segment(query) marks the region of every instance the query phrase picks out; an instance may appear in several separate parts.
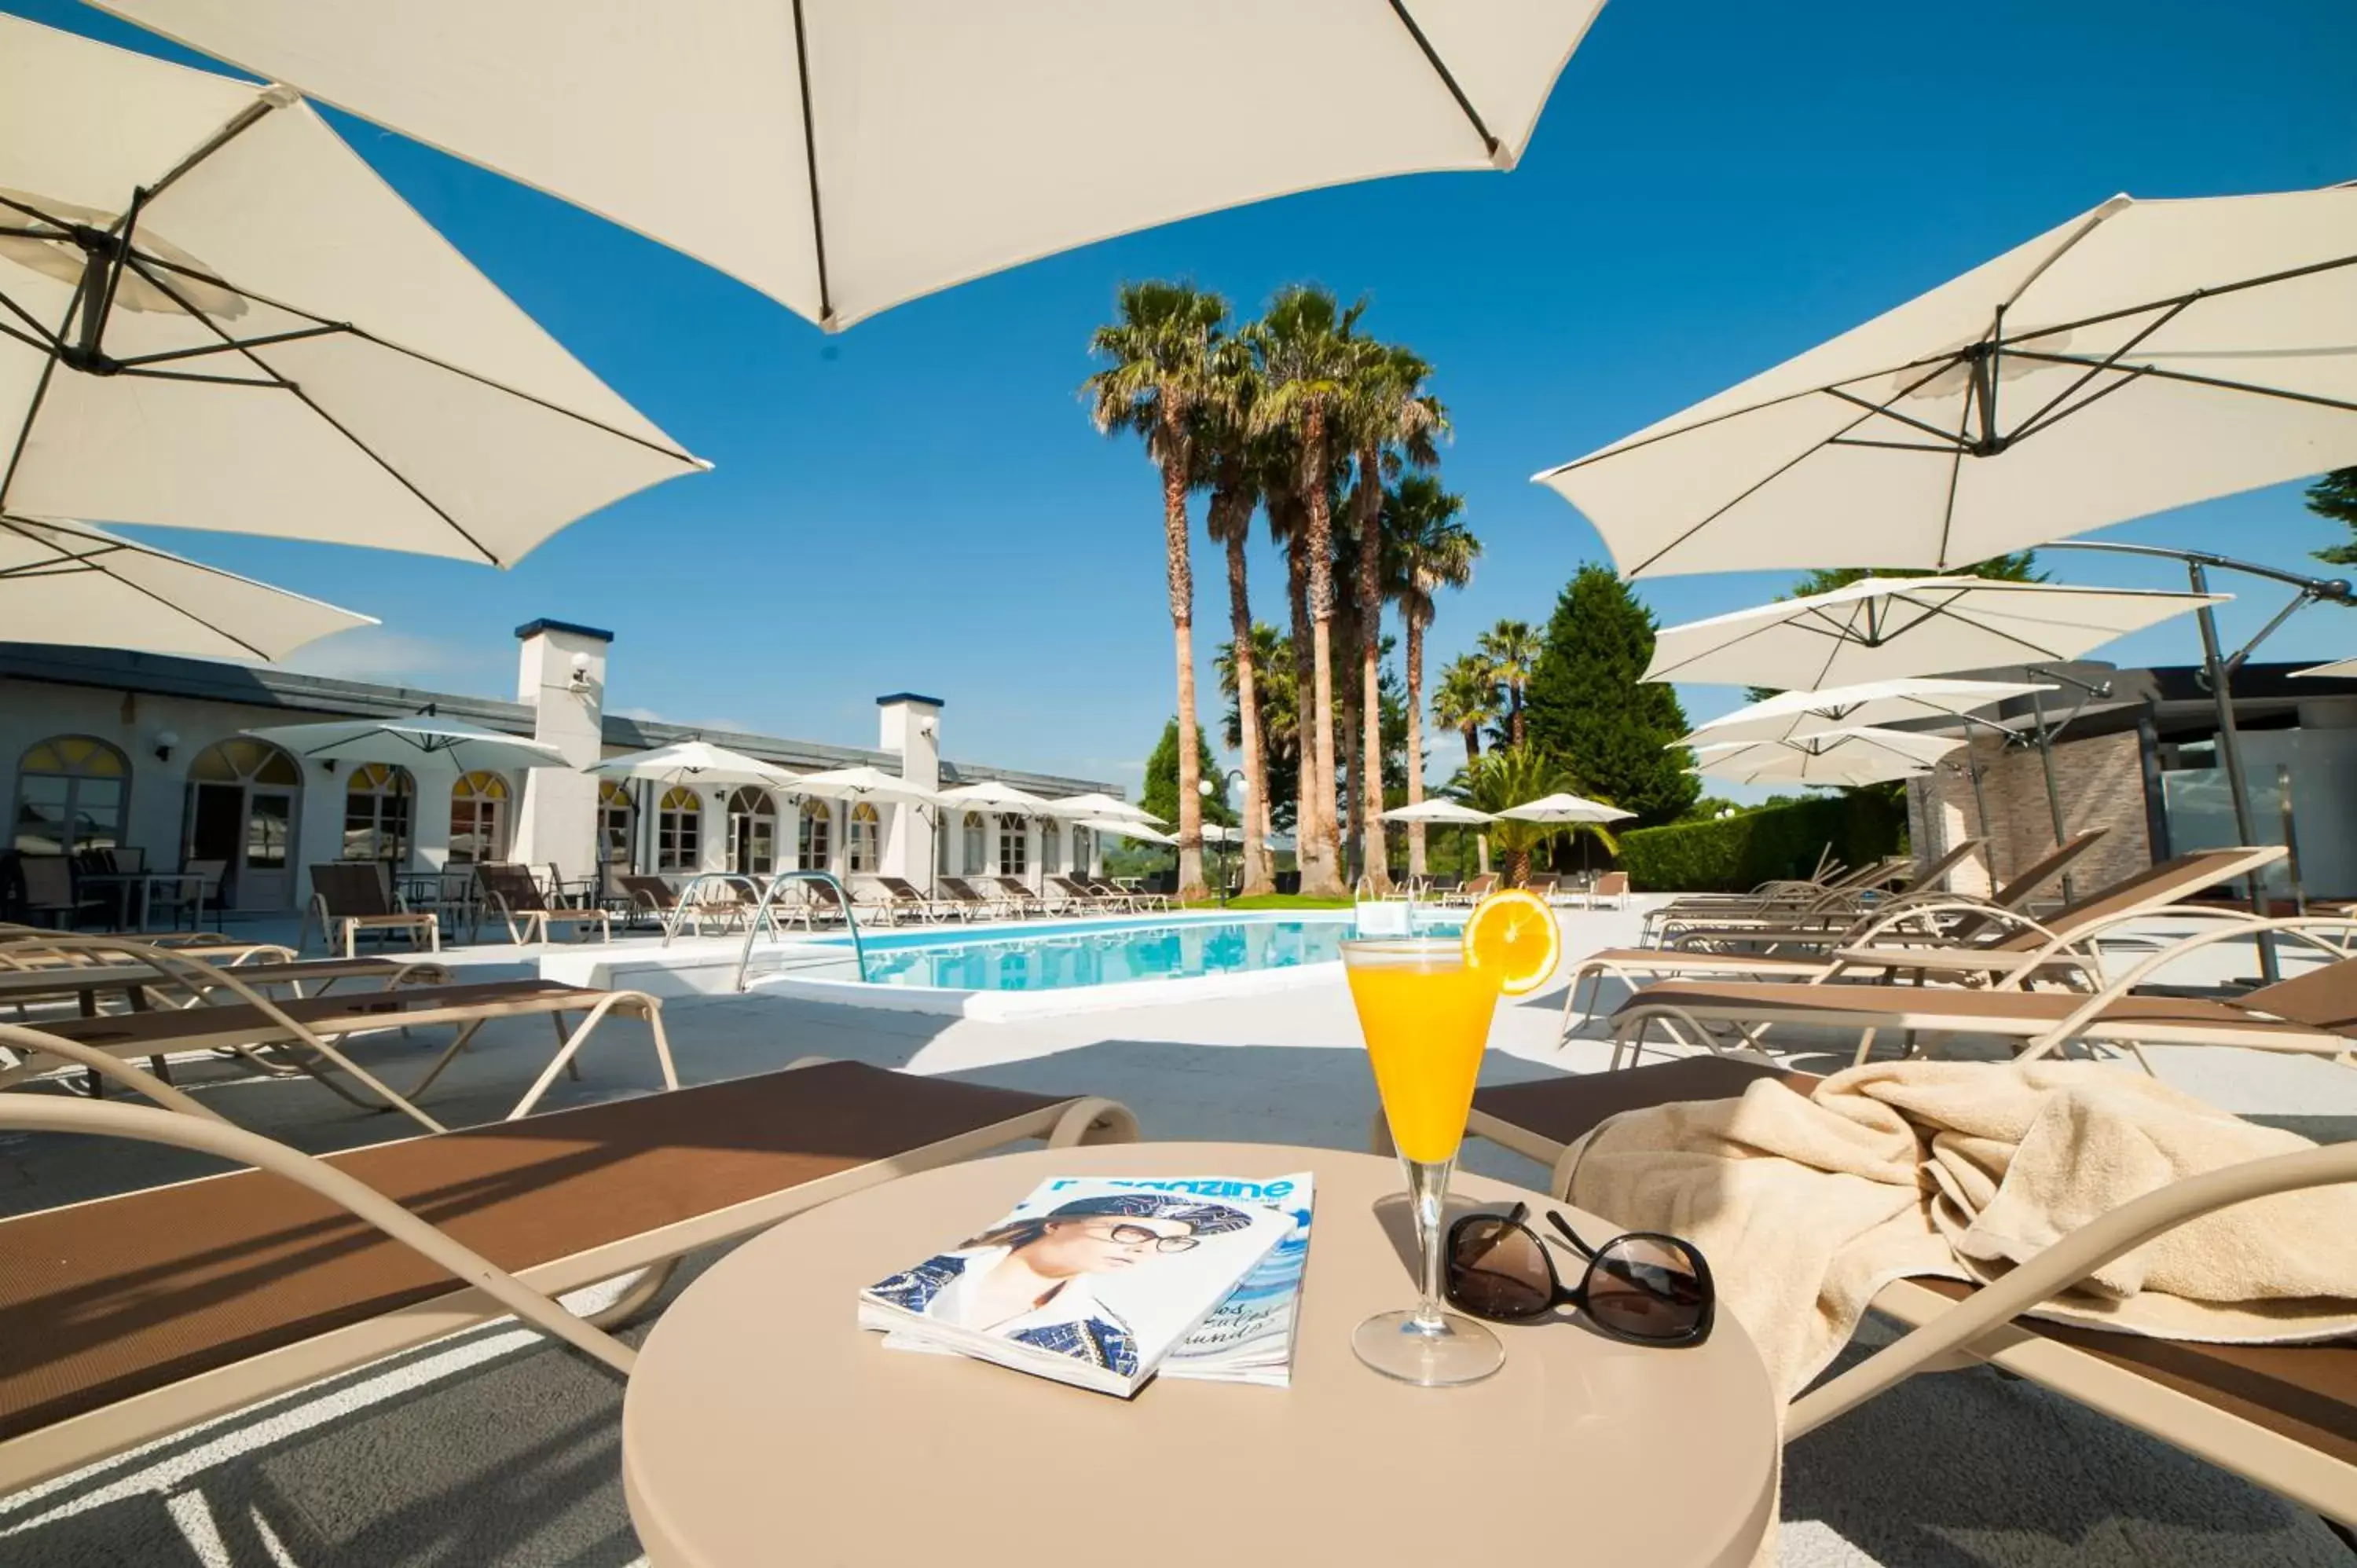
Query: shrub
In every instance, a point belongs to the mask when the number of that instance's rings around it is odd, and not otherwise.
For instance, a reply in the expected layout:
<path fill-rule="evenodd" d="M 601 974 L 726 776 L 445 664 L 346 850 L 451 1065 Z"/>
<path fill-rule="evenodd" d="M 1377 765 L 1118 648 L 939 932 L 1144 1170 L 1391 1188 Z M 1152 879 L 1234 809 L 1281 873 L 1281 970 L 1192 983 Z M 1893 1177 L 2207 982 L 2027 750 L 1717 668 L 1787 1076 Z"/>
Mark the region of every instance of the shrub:
<path fill-rule="evenodd" d="M 1808 876 L 1828 843 L 1835 859 L 1854 866 L 1899 851 L 1906 837 L 1905 805 L 1878 791 L 1862 791 L 1763 808 L 1725 819 L 1633 830 L 1620 836 L 1620 860 L 1637 891 L 1742 891 L 1767 880 Z"/>

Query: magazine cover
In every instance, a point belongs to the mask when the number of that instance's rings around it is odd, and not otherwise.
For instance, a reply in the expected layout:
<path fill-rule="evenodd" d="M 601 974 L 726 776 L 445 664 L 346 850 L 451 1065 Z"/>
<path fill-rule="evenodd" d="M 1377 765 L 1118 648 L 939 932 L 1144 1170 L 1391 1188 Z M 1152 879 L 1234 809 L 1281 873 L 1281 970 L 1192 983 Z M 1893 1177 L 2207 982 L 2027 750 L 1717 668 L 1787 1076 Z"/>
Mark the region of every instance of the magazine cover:
<path fill-rule="evenodd" d="M 1250 1198 L 1205 1197 L 1183 1182 L 1065 1177 L 1047 1180 L 998 1222 L 861 1293 L 860 1322 L 985 1359 L 1127 1398 L 1296 1227 L 1291 1214 Z"/>
<path fill-rule="evenodd" d="M 1171 1378 L 1248 1382 L 1266 1386 L 1289 1387 L 1297 1305 L 1308 1253 L 1314 1203 L 1312 1175 L 1305 1172 L 1262 1182 L 1217 1177 L 1189 1185 L 1190 1190 L 1246 1197 L 1287 1214 L 1293 1228 L 1200 1326 L 1173 1349 L 1161 1371 Z"/>

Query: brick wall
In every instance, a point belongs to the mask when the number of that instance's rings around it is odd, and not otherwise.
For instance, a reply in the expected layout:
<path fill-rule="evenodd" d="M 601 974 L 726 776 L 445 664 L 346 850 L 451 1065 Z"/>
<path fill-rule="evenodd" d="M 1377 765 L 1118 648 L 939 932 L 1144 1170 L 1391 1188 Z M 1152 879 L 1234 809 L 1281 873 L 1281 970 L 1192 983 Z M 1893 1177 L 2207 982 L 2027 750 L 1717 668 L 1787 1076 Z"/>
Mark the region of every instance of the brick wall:
<path fill-rule="evenodd" d="M 2002 747 L 1994 736 L 1975 739 L 1968 753 L 1980 768 L 1988 819 L 1986 834 L 1964 764 L 1968 752 L 1960 749 L 1931 777 L 1909 785 L 1910 835 L 1919 855 L 1937 854 L 1964 837 L 1986 837 L 1990 843 L 1952 874 L 1948 884 L 1955 891 L 1985 895 L 2000 884 L 2051 850 L 2056 841 L 2040 757 L 2035 748 Z M 2101 826 L 2110 831 L 2072 867 L 2074 890 L 2081 894 L 2148 867 L 2151 858 L 2136 735 L 2127 732 L 2058 743 L 2052 751 L 2056 782 L 2068 833 Z M 2059 896 L 2051 886 L 2040 897 Z"/>

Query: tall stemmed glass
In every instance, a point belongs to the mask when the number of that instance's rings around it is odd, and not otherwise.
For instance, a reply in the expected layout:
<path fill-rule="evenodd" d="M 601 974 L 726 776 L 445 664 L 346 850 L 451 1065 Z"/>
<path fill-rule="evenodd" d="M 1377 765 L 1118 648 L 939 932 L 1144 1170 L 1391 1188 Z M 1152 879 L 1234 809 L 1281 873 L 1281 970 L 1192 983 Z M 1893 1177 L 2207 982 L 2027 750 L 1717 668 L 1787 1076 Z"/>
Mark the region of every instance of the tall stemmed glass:
<path fill-rule="evenodd" d="M 1500 990 L 1495 978 L 1468 965 L 1458 940 L 1344 940 L 1340 947 L 1392 1137 L 1405 1172 L 1419 1256 L 1419 1299 L 1415 1308 L 1377 1314 L 1354 1330 L 1353 1347 L 1361 1360 L 1386 1375 L 1421 1386 L 1448 1386 L 1476 1381 L 1498 1370 L 1505 1356 L 1497 1337 L 1473 1320 L 1441 1309 L 1443 1207 L 1453 1164 L 1461 1142 Z"/>

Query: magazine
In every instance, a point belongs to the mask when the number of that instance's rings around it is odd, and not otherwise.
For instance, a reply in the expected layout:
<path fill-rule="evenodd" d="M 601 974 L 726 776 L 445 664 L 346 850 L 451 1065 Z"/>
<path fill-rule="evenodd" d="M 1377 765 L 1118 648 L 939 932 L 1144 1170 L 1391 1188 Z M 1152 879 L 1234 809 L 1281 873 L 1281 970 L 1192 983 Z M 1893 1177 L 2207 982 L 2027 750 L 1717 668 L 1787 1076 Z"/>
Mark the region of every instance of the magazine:
<path fill-rule="evenodd" d="M 1209 1182 L 1060 1176 L 1043 1183 L 1005 1217 L 978 1233 L 860 1293 L 861 1326 L 1103 1392 L 1128 1398 L 1296 1228 L 1294 1214 L 1241 1193 L 1275 1184 L 1236 1182 L 1236 1197 L 1206 1196 L 1195 1190 Z"/>
<path fill-rule="evenodd" d="M 1304 1172 L 1263 1182 L 1228 1178 L 1205 1178 L 1188 1187 L 1198 1193 L 1238 1196 L 1277 1208 L 1290 1217 L 1294 1227 L 1211 1314 L 1173 1350 L 1162 1368 L 1164 1375 L 1174 1378 L 1236 1381 L 1279 1387 L 1289 1386 L 1297 1306 L 1308 1252 L 1314 1205 L 1313 1176 Z"/>

